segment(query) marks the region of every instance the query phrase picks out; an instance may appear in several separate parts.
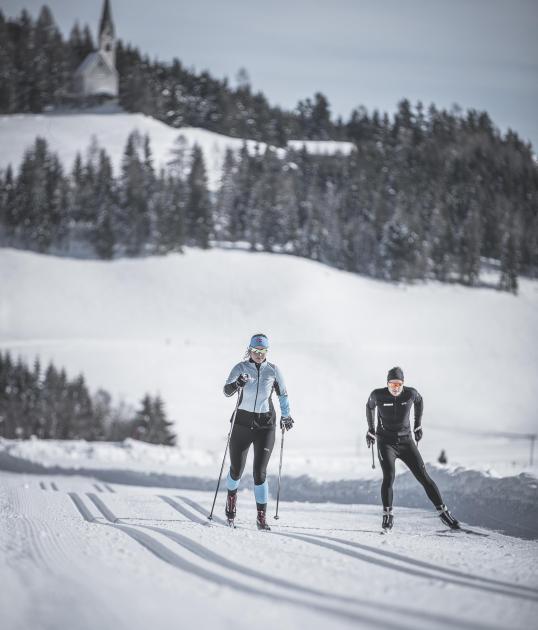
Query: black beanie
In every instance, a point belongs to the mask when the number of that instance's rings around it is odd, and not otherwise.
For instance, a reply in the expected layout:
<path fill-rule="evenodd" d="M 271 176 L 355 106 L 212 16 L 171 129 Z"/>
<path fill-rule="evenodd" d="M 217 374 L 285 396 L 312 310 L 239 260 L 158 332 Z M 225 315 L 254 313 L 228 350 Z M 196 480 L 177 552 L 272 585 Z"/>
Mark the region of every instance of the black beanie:
<path fill-rule="evenodd" d="M 392 380 L 399 380 L 404 381 L 404 375 L 403 371 L 401 367 L 396 366 L 389 370 L 387 376 L 387 382 L 391 381 Z"/>

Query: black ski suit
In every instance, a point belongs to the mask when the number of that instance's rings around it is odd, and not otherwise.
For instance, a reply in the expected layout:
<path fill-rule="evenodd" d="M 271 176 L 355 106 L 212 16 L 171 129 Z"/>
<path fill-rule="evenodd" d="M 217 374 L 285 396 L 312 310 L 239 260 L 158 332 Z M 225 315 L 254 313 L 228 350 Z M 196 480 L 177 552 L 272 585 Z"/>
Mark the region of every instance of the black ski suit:
<path fill-rule="evenodd" d="M 414 422 L 414 429 L 420 428 L 423 409 L 423 399 L 416 389 L 404 386 L 400 395 L 393 396 L 387 387 L 374 390 L 369 396 L 366 406 L 366 414 L 369 432 L 376 433 L 378 456 L 383 473 L 383 480 L 381 488 L 381 496 L 384 509 L 392 507 L 393 495 L 392 487 L 395 475 L 395 461 L 398 457 L 405 463 L 424 488 L 428 497 L 436 507 L 443 503 L 438 487 L 428 474 L 425 468 L 424 462 L 412 437 L 409 418 L 412 405 L 415 409 Z M 377 431 L 375 425 L 375 413 L 376 407 L 378 419 Z"/>

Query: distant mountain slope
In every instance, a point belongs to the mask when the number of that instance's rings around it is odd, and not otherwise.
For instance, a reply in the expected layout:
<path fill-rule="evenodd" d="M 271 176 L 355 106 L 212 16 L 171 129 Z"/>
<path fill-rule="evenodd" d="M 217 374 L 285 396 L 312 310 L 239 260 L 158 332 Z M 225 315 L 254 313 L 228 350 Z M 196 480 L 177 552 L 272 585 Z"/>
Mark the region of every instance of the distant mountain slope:
<path fill-rule="evenodd" d="M 44 137 L 53 151 L 58 153 L 65 168 L 69 171 L 72 167 L 77 152 L 86 153 L 93 136 L 102 148 L 110 155 L 115 169 L 119 168 L 128 135 L 136 129 L 143 135 L 149 135 L 156 168 L 165 166 L 173 156 L 171 152 L 178 137 L 182 136 L 190 148 L 196 143 L 202 148 L 208 172 L 209 187 L 214 190 L 218 187 L 223 162 L 227 148 L 237 151 L 243 146 L 243 140 L 226 136 L 200 128 L 188 127 L 178 129 L 169 126 L 151 117 L 140 114 L 118 113 L 74 113 L 70 114 L 14 115 L 0 116 L 0 168 L 6 168 L 9 163 L 17 169 L 26 149 L 33 144 L 37 136 Z M 292 147 L 300 149 L 305 144 L 309 152 L 325 154 L 339 151 L 347 154 L 354 148 L 351 142 L 319 141 L 305 141 L 297 140 L 289 142 Z M 253 140 L 246 140 L 249 151 L 254 151 L 257 145 L 262 153 L 267 145 Z M 282 156 L 283 149 L 277 149 Z"/>
<path fill-rule="evenodd" d="M 296 428 L 289 437 L 290 447 L 317 446 L 349 449 L 364 443 L 366 398 L 373 388 L 383 386 L 387 369 L 398 363 L 403 366 L 409 385 L 418 387 L 425 399 L 425 437 L 421 447 L 427 457 L 434 458 L 446 447 L 451 463 L 458 455 L 471 466 L 489 444 L 468 432 L 536 431 L 536 404 L 530 376 L 538 371 L 538 346 L 532 343 L 538 323 L 538 283 L 522 279 L 519 297 L 497 291 L 431 283 L 402 287 L 374 281 L 296 257 L 232 251 L 187 249 L 186 254 L 105 262 L 64 259 L 6 249 L 0 250 L 0 347 L 30 359 L 37 354 L 74 374 L 83 371 L 92 390 L 102 386 L 136 404 L 141 391 L 160 392 L 166 401 L 170 419 L 175 420 L 183 445 L 220 445 L 234 404 L 222 395 L 222 387 L 232 365 L 241 359 L 251 333 L 267 332 L 272 343 L 269 359 L 278 363 L 286 376 Z M 500 460 L 511 461 L 500 443 L 497 453 Z M 527 458 L 528 446 L 521 440 L 522 457 Z"/>

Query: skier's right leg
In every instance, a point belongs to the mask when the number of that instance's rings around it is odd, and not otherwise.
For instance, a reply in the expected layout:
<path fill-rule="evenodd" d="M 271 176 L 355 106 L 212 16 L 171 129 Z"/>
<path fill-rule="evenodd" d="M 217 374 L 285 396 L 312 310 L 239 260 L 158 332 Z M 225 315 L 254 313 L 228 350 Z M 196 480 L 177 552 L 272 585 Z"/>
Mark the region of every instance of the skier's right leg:
<path fill-rule="evenodd" d="M 397 457 L 397 450 L 395 446 L 383 441 L 378 438 L 377 443 L 378 456 L 383 474 L 383 479 L 381 487 L 381 495 L 383 508 L 392 508 L 393 498 L 393 489 L 392 491 L 395 475 L 395 461 Z"/>
<path fill-rule="evenodd" d="M 382 529 L 385 531 L 392 529 L 393 523 L 392 505 L 393 499 L 393 492 L 392 488 L 395 476 L 395 461 L 397 457 L 397 450 L 395 446 L 385 442 L 378 437 L 377 443 L 378 455 L 383 474 L 383 479 L 381 489 L 381 495 L 383 507 L 383 514 Z"/>
<path fill-rule="evenodd" d="M 235 424 L 233 429 L 229 444 L 230 462 L 230 467 L 226 481 L 227 491 L 228 489 L 225 513 L 229 523 L 231 526 L 236 515 L 236 511 L 237 491 L 246 462 L 249 448 L 252 442 L 252 432 L 250 428 Z"/>

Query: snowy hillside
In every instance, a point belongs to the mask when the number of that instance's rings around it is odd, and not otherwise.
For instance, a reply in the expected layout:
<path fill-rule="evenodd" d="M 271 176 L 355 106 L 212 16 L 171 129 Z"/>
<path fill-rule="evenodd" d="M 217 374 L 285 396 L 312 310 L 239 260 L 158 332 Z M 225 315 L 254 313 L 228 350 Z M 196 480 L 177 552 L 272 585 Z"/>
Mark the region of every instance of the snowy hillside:
<path fill-rule="evenodd" d="M 495 291 L 437 284 L 399 287 L 364 278 L 295 257 L 242 252 L 189 250 L 183 255 L 109 262 L 68 260 L 7 249 L 0 250 L 0 347 L 31 360 L 38 354 L 44 363 L 50 359 L 73 375 L 83 371 L 92 390 L 102 387 L 136 405 L 145 391 L 162 393 L 171 419 L 175 420 L 182 447 L 220 449 L 233 403 L 222 395 L 222 386 L 233 364 L 240 360 L 252 332 L 265 331 L 271 340 L 270 358 L 285 371 L 296 428 L 289 436 L 289 451 L 297 450 L 305 471 L 311 461 L 325 460 L 321 468 L 327 470 L 335 456 L 342 461 L 346 476 L 361 476 L 369 454 L 364 444 L 366 399 L 371 390 L 384 384 L 387 367 L 402 364 L 409 384 L 417 387 L 425 399 L 423 455 L 432 462 L 444 447 L 450 463 L 492 469 L 504 473 L 524 471 L 529 459 L 529 441 L 487 436 L 492 432 L 537 432 L 535 396 L 528 379 L 538 368 L 538 348 L 532 341 L 538 322 L 538 283 L 523 280 L 519 297 Z"/>
<path fill-rule="evenodd" d="M 128 135 L 136 129 L 143 135 L 149 135 L 156 168 L 165 167 L 172 158 L 172 150 L 180 135 L 188 147 L 198 144 L 203 151 L 208 174 L 209 187 L 214 190 L 218 187 L 225 154 L 228 148 L 238 152 L 243 144 L 243 140 L 226 136 L 199 128 L 188 127 L 179 129 L 171 127 L 151 117 L 140 114 L 116 113 L 75 113 L 71 114 L 53 114 L 0 116 L 0 169 L 5 168 L 10 164 L 18 168 L 26 149 L 34 143 L 36 136 L 45 137 L 52 151 L 59 154 L 61 161 L 66 169 L 71 170 L 77 152 L 85 153 L 94 136 L 101 148 L 107 149 L 117 173 Z M 347 154 L 354 148 L 351 142 L 290 141 L 293 147 L 299 149 L 304 145 L 311 154 L 322 154 L 341 152 Z M 260 153 L 265 150 L 267 144 L 246 140 L 248 151 L 254 152 L 257 146 Z"/>

